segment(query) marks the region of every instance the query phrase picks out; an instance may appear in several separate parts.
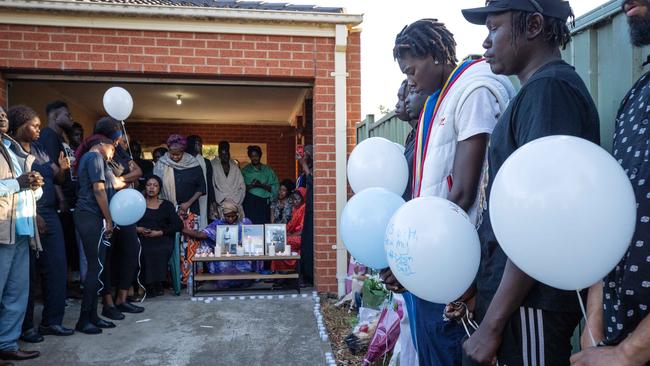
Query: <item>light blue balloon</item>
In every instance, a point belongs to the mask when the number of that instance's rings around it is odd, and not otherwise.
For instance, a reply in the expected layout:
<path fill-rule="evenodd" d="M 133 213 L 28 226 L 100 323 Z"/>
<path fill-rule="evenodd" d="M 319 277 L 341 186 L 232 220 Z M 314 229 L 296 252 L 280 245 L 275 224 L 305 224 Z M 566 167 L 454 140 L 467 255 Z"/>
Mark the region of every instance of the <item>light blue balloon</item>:
<path fill-rule="evenodd" d="M 386 228 L 392 216 L 405 202 L 400 196 L 383 188 L 368 188 L 358 193 L 351 198 L 343 210 L 339 227 L 341 238 L 347 249 L 356 260 L 374 269 L 382 269 L 389 266 L 384 247 Z"/>
<path fill-rule="evenodd" d="M 123 226 L 132 225 L 139 221 L 144 216 L 146 209 L 146 203 L 142 194 L 134 189 L 128 188 L 117 192 L 112 198 L 110 202 L 109 207 L 113 221 L 117 224 Z"/>

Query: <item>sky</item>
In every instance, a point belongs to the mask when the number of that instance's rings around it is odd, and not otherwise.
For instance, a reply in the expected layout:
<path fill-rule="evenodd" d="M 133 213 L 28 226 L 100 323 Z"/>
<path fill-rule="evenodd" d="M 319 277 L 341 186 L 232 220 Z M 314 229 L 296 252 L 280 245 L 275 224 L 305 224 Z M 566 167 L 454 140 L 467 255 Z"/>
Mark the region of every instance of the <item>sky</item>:
<path fill-rule="evenodd" d="M 459 59 L 469 54 L 483 54 L 482 42 L 487 33 L 485 27 L 470 24 L 462 17 L 461 9 L 481 6 L 485 5 L 485 0 L 455 0 L 451 1 L 435 0 L 402 0 L 398 1 L 376 0 L 293 0 L 293 4 L 313 4 L 321 6 L 333 6 L 346 8 L 347 13 L 364 15 L 363 22 L 360 26 L 362 30 L 361 72 L 362 76 L 362 120 L 368 114 L 375 114 L 377 120 L 381 117 L 380 105 L 393 109 L 396 102 L 397 89 L 404 78 L 392 56 L 392 51 L 395 37 L 405 25 L 422 18 L 436 18 L 445 23 L 448 29 L 454 34 L 457 44 L 457 55 Z M 609 1 L 607 0 L 571 0 L 571 5 L 577 17 Z"/>

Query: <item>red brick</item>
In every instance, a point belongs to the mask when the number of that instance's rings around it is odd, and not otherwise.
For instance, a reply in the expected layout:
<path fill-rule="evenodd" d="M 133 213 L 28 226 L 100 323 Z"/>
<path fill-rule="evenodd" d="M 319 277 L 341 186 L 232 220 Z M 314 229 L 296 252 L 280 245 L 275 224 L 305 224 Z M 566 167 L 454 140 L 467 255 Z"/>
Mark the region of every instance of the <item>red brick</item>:
<path fill-rule="evenodd" d="M 269 70 L 265 68 L 247 67 L 245 68 L 244 69 L 244 73 L 247 75 L 267 75 L 268 71 Z"/>
<path fill-rule="evenodd" d="M 205 58 L 199 57 L 182 57 L 181 62 L 182 64 L 187 65 L 205 65 Z"/>
<path fill-rule="evenodd" d="M 63 62 L 59 61 L 55 61 L 37 60 L 37 67 L 41 69 L 59 69 L 63 68 Z"/>
<path fill-rule="evenodd" d="M 280 46 L 280 50 L 285 51 L 303 51 L 303 46 L 302 44 L 288 43 L 280 43 L 279 48 Z"/>
<path fill-rule="evenodd" d="M 102 61 L 103 59 L 103 55 L 99 54 L 91 53 L 80 53 L 78 54 L 77 55 L 77 60 L 80 61 Z"/>
<path fill-rule="evenodd" d="M 170 48 L 170 55 L 179 56 L 194 56 L 194 49 L 192 48 Z"/>
<path fill-rule="evenodd" d="M 239 50 L 220 50 L 220 57 L 226 58 L 224 57 L 233 58 L 239 58 L 243 57 L 243 51 Z"/>
<path fill-rule="evenodd" d="M 114 63 L 100 62 L 96 62 L 92 64 L 93 69 L 97 70 L 106 71 L 115 71 L 117 65 Z"/>
<path fill-rule="evenodd" d="M 206 41 L 202 40 L 182 40 L 181 45 L 182 47 L 199 48 L 205 48 L 206 46 Z"/>
<path fill-rule="evenodd" d="M 64 28 L 60 27 L 46 26 L 39 26 L 35 28 L 37 29 L 35 30 L 31 30 L 41 33 L 62 33 Z M 12 28 L 14 27 L 16 26 L 12 26 Z"/>
<path fill-rule="evenodd" d="M 255 66 L 258 67 L 277 67 L 279 66 L 279 62 L 276 60 L 261 60 L 257 59 L 259 60 L 255 60 Z"/>
<path fill-rule="evenodd" d="M 176 65 L 170 65 L 169 70 L 170 68 L 170 72 L 175 73 L 192 73 L 193 69 L 193 67 L 192 66 Z"/>
<path fill-rule="evenodd" d="M 90 69 L 90 63 L 88 62 L 68 61 L 64 61 L 63 68 L 67 70 L 86 70 Z"/>
<path fill-rule="evenodd" d="M 87 44 L 68 43 L 66 44 L 65 45 L 65 51 L 70 52 L 91 52 L 91 46 Z"/>
<path fill-rule="evenodd" d="M 145 64 L 144 67 L 144 71 L 147 72 L 167 72 L 169 71 L 169 67 L 168 65 L 154 64 Z"/>
<path fill-rule="evenodd" d="M 233 41 L 238 41 L 243 39 L 243 35 L 233 34 L 221 34 L 219 39 Z"/>
<path fill-rule="evenodd" d="M 207 48 L 220 49 L 228 49 L 232 46 L 230 41 L 218 41 L 214 40 L 216 41 L 208 41 L 206 42 L 206 46 Z"/>
<path fill-rule="evenodd" d="M 104 39 L 104 43 L 106 44 L 125 45 L 129 44 L 130 40 L 130 38 L 129 37 L 119 36 L 105 36 Z"/>
<path fill-rule="evenodd" d="M 129 56 L 129 61 L 132 63 L 141 63 L 145 64 L 154 63 L 155 61 L 155 57 L 153 56 L 137 55 L 133 55 L 133 54 Z"/>
<path fill-rule="evenodd" d="M 138 71 L 138 72 L 142 70 L 142 65 L 138 64 L 124 63 L 118 63 L 117 68 L 118 71 Z"/>
<path fill-rule="evenodd" d="M 49 52 L 45 51 L 23 51 L 23 57 L 27 59 L 35 59 L 48 60 L 50 55 L 49 56 Z"/>
<path fill-rule="evenodd" d="M 232 66 L 255 66 L 255 60 L 247 59 L 231 59 L 231 62 Z"/>
<path fill-rule="evenodd" d="M 63 51 L 64 49 L 64 45 L 65 44 L 61 43 L 40 42 L 36 45 L 38 50 L 57 51 Z"/>
<path fill-rule="evenodd" d="M 128 62 L 129 60 L 129 55 L 117 54 L 105 54 L 104 57 L 104 61 L 109 62 L 117 62 L 121 63 Z"/>
<path fill-rule="evenodd" d="M 50 35 L 45 33 L 24 33 L 22 38 L 26 41 L 50 41 Z"/>
<path fill-rule="evenodd" d="M 219 55 L 219 50 L 211 49 L 195 49 L 194 51 L 194 55 L 197 56 L 218 57 Z"/>
<path fill-rule="evenodd" d="M 144 37 L 131 37 L 130 40 L 130 45 L 149 46 L 154 46 L 156 42 L 154 38 Z"/>
<path fill-rule="evenodd" d="M 267 51 L 247 50 L 243 52 L 243 57 L 247 58 L 251 58 L 266 59 L 268 55 Z"/>
<path fill-rule="evenodd" d="M 161 47 L 145 47 L 144 50 L 144 54 L 151 55 L 169 55 L 169 48 Z"/>
<path fill-rule="evenodd" d="M 223 66 L 230 66 L 231 64 L 231 59 L 227 58 L 215 58 L 209 57 L 207 58 L 206 59 L 206 65 Z"/>
<path fill-rule="evenodd" d="M 21 50 L 36 50 L 36 47 L 37 43 L 33 42 L 13 41 L 11 41 L 9 47 L 10 49 Z"/>
<path fill-rule="evenodd" d="M 268 57 L 272 59 L 289 59 L 291 58 L 291 54 L 290 52 L 280 51 L 269 51 L 268 53 Z"/>
<path fill-rule="evenodd" d="M 144 48 L 140 46 L 118 46 L 118 52 L 124 54 L 135 55 L 139 55 L 143 54 L 144 50 Z"/>
<path fill-rule="evenodd" d="M 36 62 L 35 60 L 15 59 L 11 59 L 7 60 L 7 67 L 24 68 L 32 68 L 36 66 Z"/>
<path fill-rule="evenodd" d="M 194 73 L 201 74 L 218 74 L 219 70 L 219 68 L 215 66 L 195 66 L 194 69 Z"/>
<path fill-rule="evenodd" d="M 232 41 L 232 48 L 235 49 L 242 49 L 240 50 L 251 49 L 249 50 L 255 49 L 255 47 L 256 43 L 252 42 L 238 42 L 234 41 L 233 43 Z"/>
<path fill-rule="evenodd" d="M 78 38 L 78 43 L 89 43 L 102 44 L 104 41 L 104 37 L 99 35 L 79 35 Z"/>
<path fill-rule="evenodd" d="M 161 64 L 180 64 L 181 62 L 181 58 L 176 56 L 156 56 L 155 61 L 156 63 Z"/>
<path fill-rule="evenodd" d="M 66 60 L 76 60 L 76 55 L 75 53 L 63 52 L 51 52 L 50 55 L 50 59 L 53 60 L 61 60 L 65 61 Z"/>
<path fill-rule="evenodd" d="M 92 52 L 103 53 L 117 53 L 117 46 L 113 45 L 103 45 L 105 44 L 100 45 L 94 44 L 96 45 L 92 45 Z"/>
<path fill-rule="evenodd" d="M 278 43 L 266 42 L 256 42 L 255 45 L 255 49 L 258 50 L 279 50 L 279 45 Z"/>
<path fill-rule="evenodd" d="M 168 36 L 171 38 L 191 39 L 195 38 L 194 37 L 194 33 L 192 32 L 169 32 Z"/>
<path fill-rule="evenodd" d="M 181 41 L 178 39 L 156 39 L 156 45 L 160 47 L 178 47 L 181 45 Z"/>
<path fill-rule="evenodd" d="M 117 34 L 117 32 L 116 30 L 106 29 L 91 29 L 91 34 L 101 35 L 108 36 L 113 36 Z"/>
<path fill-rule="evenodd" d="M 69 42 L 73 42 L 71 43 L 77 42 L 77 35 L 69 34 L 51 34 L 50 37 L 51 42 L 62 42 L 66 43 Z"/>

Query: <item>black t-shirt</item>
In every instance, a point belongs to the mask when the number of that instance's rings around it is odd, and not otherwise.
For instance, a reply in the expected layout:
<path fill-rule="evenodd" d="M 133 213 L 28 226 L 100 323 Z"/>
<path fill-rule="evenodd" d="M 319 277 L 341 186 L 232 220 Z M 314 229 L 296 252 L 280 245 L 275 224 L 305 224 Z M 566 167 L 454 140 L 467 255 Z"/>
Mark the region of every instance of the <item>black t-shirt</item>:
<path fill-rule="evenodd" d="M 40 135 L 38 141 L 41 146 L 51 161 L 58 165 L 58 161 L 60 153 L 65 151 L 63 145 L 64 141 L 63 137 L 57 134 L 51 127 L 46 127 L 40 130 Z"/>
<path fill-rule="evenodd" d="M 51 165 L 51 161 L 44 149 L 37 140 L 30 145 L 30 154 L 34 156 L 35 160 L 32 167 L 33 170 L 38 172 L 44 177 L 43 193 L 42 197 L 37 202 L 37 208 L 48 208 L 52 209 L 57 207 L 57 199 L 54 184 L 54 172 Z"/>
<path fill-rule="evenodd" d="M 637 205 L 637 222 L 633 238 L 627 253 L 613 271 L 605 278 L 603 292 L 604 322 L 606 339 L 605 343 L 612 345 L 618 344 L 626 338 L 648 314 L 650 303 L 650 165 L 648 161 L 650 153 L 650 85 L 650 73 L 646 73 L 637 82 L 622 101 L 616 118 L 613 150 L 613 154 L 625 171 L 631 181 L 635 194 Z"/>
<path fill-rule="evenodd" d="M 104 217 L 95 198 L 93 188 L 93 184 L 99 182 L 104 182 L 108 200 L 108 202 L 116 192 L 113 185 L 114 179 L 113 173 L 99 153 L 91 151 L 86 153 L 82 156 L 78 165 L 78 179 L 79 189 L 76 210 L 89 212 L 101 217 Z"/>
<path fill-rule="evenodd" d="M 533 75 L 511 102 L 499 120 L 491 136 L 489 151 L 489 172 L 488 195 L 500 167 L 515 150 L 529 142 L 541 137 L 553 135 L 571 135 L 580 137 L 599 144 L 599 121 L 597 109 L 584 83 L 572 67 L 563 61 L 554 61 L 544 66 Z M 481 263 L 477 280 L 478 291 L 481 298 L 491 301 L 500 283 L 507 260 L 507 257 L 498 244 L 490 223 L 489 210 L 484 213 L 483 222 L 479 230 L 481 242 Z M 579 311 L 576 293 L 558 290 L 537 282 L 525 300 L 523 305 L 540 309 L 554 311 Z"/>

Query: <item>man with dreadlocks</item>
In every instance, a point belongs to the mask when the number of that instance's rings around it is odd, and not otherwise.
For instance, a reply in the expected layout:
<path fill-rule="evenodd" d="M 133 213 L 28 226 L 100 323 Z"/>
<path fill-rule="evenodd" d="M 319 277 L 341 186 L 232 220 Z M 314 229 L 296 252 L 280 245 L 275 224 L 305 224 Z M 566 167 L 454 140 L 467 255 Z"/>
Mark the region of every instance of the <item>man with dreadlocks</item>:
<path fill-rule="evenodd" d="M 484 60 L 467 61 L 457 64 L 455 48 L 456 44 L 452 34 L 443 24 L 434 19 L 422 19 L 406 27 L 397 35 L 393 53 L 411 88 L 428 96 L 416 131 L 413 162 L 412 197 L 435 196 L 445 198 L 457 204 L 468 213 L 475 224 L 480 216 L 477 200 L 484 165 L 487 142 L 500 114 L 504 111 L 515 91 L 507 77 L 494 75 Z M 444 320 L 445 304 L 433 304 L 408 293 L 406 300 L 420 365 L 452 366 L 460 364 L 464 329 L 459 323 Z M 389 269 L 381 273 L 389 287 L 396 287 L 397 282 Z M 474 295 L 470 292 L 461 301 L 467 300 Z"/>
<path fill-rule="evenodd" d="M 523 86 L 500 118 L 493 132 L 488 153 L 489 169 L 488 195 L 498 171 L 507 158 L 524 144 L 541 137 L 552 135 L 574 135 L 599 144 L 599 121 L 596 107 L 583 82 L 571 66 L 562 61 L 560 51 L 571 39 L 566 20 L 573 15 L 569 2 L 561 0 L 489 0 L 485 7 L 463 10 L 464 17 L 473 24 L 487 25 L 488 35 L 483 44 L 486 59 L 495 73 L 505 75 L 516 75 Z M 568 366 L 571 352 L 571 336 L 580 319 L 578 300 L 575 292 L 560 291 L 537 282 L 514 265 L 502 251 L 491 227 L 488 204 L 479 232 L 482 256 L 477 281 L 475 318 L 481 325 L 464 344 L 464 365 L 533 365 Z"/>

